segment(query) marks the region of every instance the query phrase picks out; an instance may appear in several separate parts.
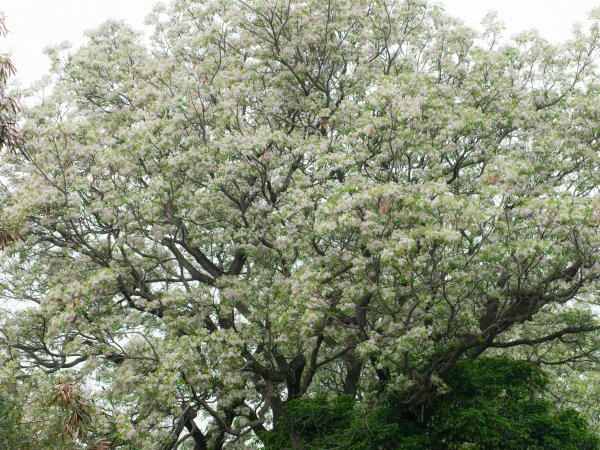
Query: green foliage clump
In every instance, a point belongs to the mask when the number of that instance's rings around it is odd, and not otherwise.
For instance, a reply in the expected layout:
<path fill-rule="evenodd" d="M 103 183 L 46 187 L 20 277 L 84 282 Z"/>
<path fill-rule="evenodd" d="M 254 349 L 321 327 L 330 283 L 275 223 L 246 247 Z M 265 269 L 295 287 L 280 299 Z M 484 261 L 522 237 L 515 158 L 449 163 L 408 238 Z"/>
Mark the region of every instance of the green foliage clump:
<path fill-rule="evenodd" d="M 540 450 L 595 450 L 600 448 L 600 440 L 589 430 L 589 426 L 583 415 L 572 409 L 556 410 L 551 403 L 537 397 L 547 382 L 539 368 L 532 364 L 503 357 L 461 361 L 444 379 L 450 391 L 438 397 L 425 409 L 404 406 L 398 396 L 391 394 L 383 396 L 373 403 L 357 402 L 352 396 L 343 396 L 330 399 L 323 395 L 290 401 L 287 410 L 303 448 L 318 449 L 342 448 L 356 450 L 383 449 L 517 449 Z M 262 437 L 267 449 L 291 448 L 283 421 Z"/>
<path fill-rule="evenodd" d="M 23 428 L 20 423 L 21 414 L 22 412 L 16 402 L 6 396 L 0 395 L 0 449 L 7 450 L 13 450 L 27 448 L 27 440 Z"/>

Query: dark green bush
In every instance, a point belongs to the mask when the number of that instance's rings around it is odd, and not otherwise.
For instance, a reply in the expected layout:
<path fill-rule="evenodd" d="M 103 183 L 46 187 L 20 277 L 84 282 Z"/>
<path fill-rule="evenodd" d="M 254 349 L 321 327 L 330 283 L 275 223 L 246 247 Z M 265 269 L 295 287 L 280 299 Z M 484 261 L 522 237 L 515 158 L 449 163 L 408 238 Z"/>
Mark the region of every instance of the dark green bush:
<path fill-rule="evenodd" d="M 576 411 L 569 409 L 557 410 L 547 400 L 537 398 L 547 382 L 539 368 L 526 362 L 500 357 L 460 361 L 445 379 L 449 392 L 436 398 L 420 421 L 422 411 L 405 405 L 391 392 L 371 404 L 356 402 L 353 397 L 345 396 L 329 399 L 323 395 L 291 401 L 286 407 L 302 445 L 308 449 L 327 449 L 340 448 L 352 450 L 395 449 L 454 449 L 593 450 L 600 449 L 600 441 L 591 432 L 584 417 Z M 261 435 L 267 449 L 279 449 L 290 448 L 285 425 L 282 421 L 275 430 Z"/>

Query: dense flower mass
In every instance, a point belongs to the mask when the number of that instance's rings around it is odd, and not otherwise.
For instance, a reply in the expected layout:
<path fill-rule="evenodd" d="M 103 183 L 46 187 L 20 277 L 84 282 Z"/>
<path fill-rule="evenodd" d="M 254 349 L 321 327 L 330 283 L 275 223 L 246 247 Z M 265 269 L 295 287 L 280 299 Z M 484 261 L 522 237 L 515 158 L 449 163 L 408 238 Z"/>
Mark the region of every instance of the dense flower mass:
<path fill-rule="evenodd" d="M 320 394 L 347 394 L 367 403 L 392 390 L 424 419 L 433 402 L 448 389 L 445 379 L 459 361 L 503 351 L 552 367 L 590 367 L 598 358 L 600 322 L 593 309 L 598 304 L 600 199 L 599 184 L 600 87 L 598 77 L 599 11 L 564 44 L 552 45 L 532 31 L 503 41 L 499 22 L 490 15 L 479 33 L 425 1 L 325 0 L 286 1 L 179 0 L 154 9 L 151 44 L 122 22 L 108 22 L 90 33 L 87 45 L 75 50 L 52 48 L 53 71 L 24 115 L 22 150 L 4 154 L 2 221 L 20 237 L 4 249 L 1 295 L 21 303 L 0 325 L 5 372 L 48 393 L 60 382 L 89 387 L 90 440 L 109 439 L 120 448 L 174 448 L 180 438 L 198 448 L 258 448 L 264 431 L 280 423 L 294 448 L 302 447 L 286 408 L 287 402 Z"/>

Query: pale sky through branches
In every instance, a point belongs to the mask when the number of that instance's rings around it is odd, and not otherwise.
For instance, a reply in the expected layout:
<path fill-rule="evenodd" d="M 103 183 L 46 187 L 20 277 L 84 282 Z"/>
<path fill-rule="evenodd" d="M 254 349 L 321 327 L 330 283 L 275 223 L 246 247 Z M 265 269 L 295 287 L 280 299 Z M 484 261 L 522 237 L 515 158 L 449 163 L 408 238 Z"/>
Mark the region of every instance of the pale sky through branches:
<path fill-rule="evenodd" d="M 3 0 L 0 9 L 7 17 L 7 24 L 11 32 L 9 39 L 2 43 L 1 51 L 11 51 L 13 60 L 18 70 L 17 78 L 25 85 L 37 80 L 49 70 L 49 60 L 43 53 L 43 47 L 69 41 L 77 45 L 84 40 L 83 32 L 98 25 L 109 18 L 123 19 L 138 30 L 143 28 L 144 19 L 156 2 L 151 0 Z M 507 36 L 529 28 L 537 28 L 543 36 L 553 41 L 568 39 L 573 23 L 584 20 L 589 10 L 600 5 L 599 0 L 441 0 L 447 11 L 472 26 L 478 26 L 483 16 L 490 10 L 495 10 L 507 25 Z"/>

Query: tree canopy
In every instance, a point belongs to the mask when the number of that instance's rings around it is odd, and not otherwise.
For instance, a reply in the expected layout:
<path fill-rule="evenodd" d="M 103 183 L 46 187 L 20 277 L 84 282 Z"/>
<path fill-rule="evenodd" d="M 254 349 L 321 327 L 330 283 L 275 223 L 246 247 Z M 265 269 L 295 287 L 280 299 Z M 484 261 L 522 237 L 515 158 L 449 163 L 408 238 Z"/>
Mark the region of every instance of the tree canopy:
<path fill-rule="evenodd" d="M 20 305 L 0 318 L 1 370 L 26 394 L 55 401 L 74 445 L 107 440 L 118 448 L 255 448 L 281 429 L 291 448 L 301 449 L 305 440 L 289 405 L 340 397 L 367 405 L 393 393 L 396 407 L 418 412 L 415 427 L 443 414 L 438 398 L 463 398 L 453 375 L 484 354 L 509 354 L 560 373 L 565 370 L 596 370 L 599 353 L 598 295 L 600 227 L 599 167 L 600 89 L 597 64 L 600 12 L 594 10 L 585 26 L 576 27 L 571 40 L 554 46 L 532 31 L 504 40 L 497 19 L 488 15 L 481 33 L 469 28 L 429 1 L 329 0 L 284 1 L 177 0 L 155 8 L 150 20 L 155 30 L 148 45 L 125 23 L 111 21 L 88 33 L 88 43 L 79 49 L 52 48 L 52 74 L 23 113 L 22 142 L 17 151 L 3 150 L 2 226 L 14 237 L 5 243 L 0 280 L 1 296 Z M 77 413 L 88 428 L 84 437 L 70 421 Z M 546 415 L 548 403 L 532 403 Z M 514 408 L 525 407 L 520 391 Z"/>

